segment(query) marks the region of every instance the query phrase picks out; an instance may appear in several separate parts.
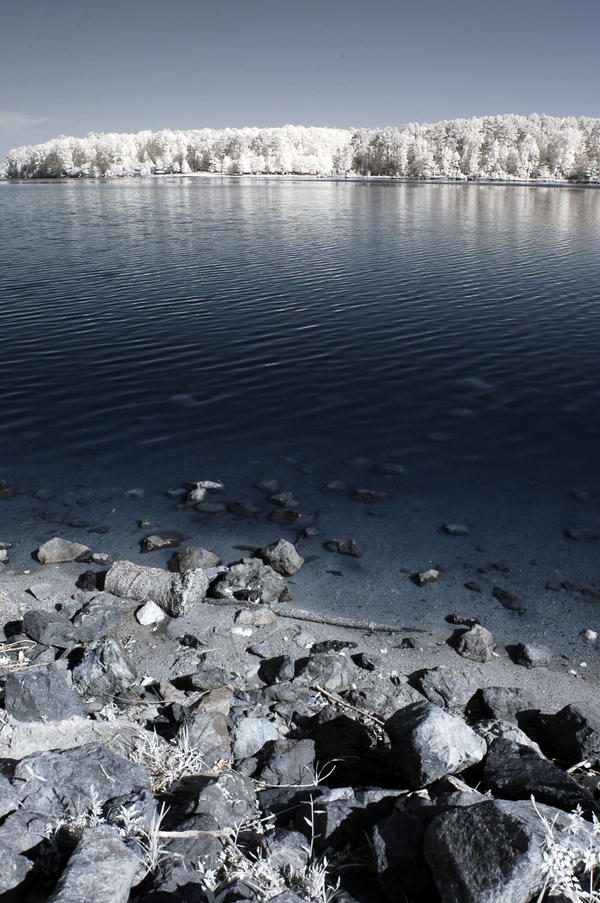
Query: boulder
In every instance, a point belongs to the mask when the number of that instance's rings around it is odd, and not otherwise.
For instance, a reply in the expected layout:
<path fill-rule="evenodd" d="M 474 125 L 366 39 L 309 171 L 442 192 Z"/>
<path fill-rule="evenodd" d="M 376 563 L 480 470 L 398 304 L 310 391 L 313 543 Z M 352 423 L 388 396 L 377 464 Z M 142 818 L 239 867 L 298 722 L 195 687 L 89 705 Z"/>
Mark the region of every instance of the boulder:
<path fill-rule="evenodd" d="M 594 762 L 600 758 L 600 705 L 582 702 L 570 704 L 553 715 L 539 715 L 538 736 L 541 744 L 550 753 L 570 765 L 589 759 Z"/>
<path fill-rule="evenodd" d="M 459 637 L 455 647 L 457 652 L 463 657 L 470 660 L 484 663 L 490 660 L 493 656 L 493 651 L 495 647 L 495 643 L 491 632 L 478 623 L 466 631 Z"/>
<path fill-rule="evenodd" d="M 279 740 L 281 735 L 275 723 L 270 719 L 263 717 L 242 717 L 237 720 L 232 731 L 232 750 L 235 761 L 251 757 L 260 751 L 267 742 Z"/>
<path fill-rule="evenodd" d="M 6 893 L 8 898 L 8 892 L 18 887 L 24 882 L 34 865 L 31 860 L 1 843 L 0 844 L 0 893 L 3 899 Z M 11 896 L 10 899 L 16 899 Z"/>
<path fill-rule="evenodd" d="M 60 721 L 74 717 L 83 717 L 86 713 L 81 697 L 68 685 L 64 673 L 51 665 L 51 667 L 8 673 L 5 684 L 5 708 L 7 713 L 20 721 L 27 722 L 44 721 Z"/>
<path fill-rule="evenodd" d="M 85 828 L 75 851 L 71 856 L 54 892 L 47 903 L 127 903 L 130 897 L 130 891 L 141 863 L 137 855 L 124 844 L 116 830 L 107 825 Z"/>
<path fill-rule="evenodd" d="M 84 643 L 99 640 L 109 635 L 119 623 L 123 613 L 120 601 L 117 597 L 107 592 L 102 592 L 97 595 L 80 610 L 73 618 L 72 624 L 79 642 Z"/>
<path fill-rule="evenodd" d="M 234 828 L 242 822 L 250 822 L 257 817 L 258 813 L 256 795 L 253 782 L 244 776 L 234 772 L 225 772 L 217 777 L 209 780 L 195 798 L 188 800 L 187 809 L 188 816 L 199 814 L 211 815 L 217 822 L 219 829 Z"/>
<path fill-rule="evenodd" d="M 22 617 L 23 631 L 27 636 L 39 643 L 63 649 L 70 649 L 76 641 L 76 631 L 69 619 L 59 612 L 55 611 L 35 610 L 27 610 Z"/>
<path fill-rule="evenodd" d="M 269 566 L 256 558 L 246 558 L 239 562 L 232 565 L 225 574 L 221 575 L 211 586 L 211 595 L 220 598 L 240 600 L 256 603 L 269 603 L 285 601 L 290 598 L 285 580 Z"/>
<path fill-rule="evenodd" d="M 487 752 L 486 742 L 462 721 L 428 702 L 417 702 L 397 711 L 384 725 L 390 739 L 398 773 L 411 787 L 419 788 L 448 774 L 453 774 L 480 761 Z"/>
<path fill-rule="evenodd" d="M 443 665 L 426 670 L 419 675 L 416 681 L 419 690 L 429 701 L 443 708 L 452 709 L 462 709 L 477 689 L 477 684 L 474 677 L 466 672 L 448 668 Z"/>
<path fill-rule="evenodd" d="M 114 696 L 129 688 L 135 682 L 136 674 L 120 644 L 114 638 L 107 637 L 91 644 L 87 647 L 80 662 L 73 670 L 73 680 L 76 687 L 81 693 L 87 695 L 106 694 Z"/>
<path fill-rule="evenodd" d="M 299 555 L 294 545 L 285 539 L 281 539 L 268 545 L 258 552 L 257 556 L 278 573 L 285 576 L 290 576 L 296 573 L 304 563 L 304 559 Z"/>
<path fill-rule="evenodd" d="M 79 543 L 69 541 L 55 536 L 54 538 L 44 543 L 38 548 L 36 553 L 38 560 L 42 564 L 61 563 L 74 561 L 90 552 L 89 547 Z"/>

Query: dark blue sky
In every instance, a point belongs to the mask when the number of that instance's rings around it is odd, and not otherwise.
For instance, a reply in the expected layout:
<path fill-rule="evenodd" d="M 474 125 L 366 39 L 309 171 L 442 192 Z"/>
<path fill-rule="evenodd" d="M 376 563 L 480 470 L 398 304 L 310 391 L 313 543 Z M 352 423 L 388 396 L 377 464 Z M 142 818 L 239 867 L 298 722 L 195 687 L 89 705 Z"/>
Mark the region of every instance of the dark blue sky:
<path fill-rule="evenodd" d="M 13 145 L 42 141 L 61 133 L 83 135 L 90 131 L 135 131 L 145 128 L 299 124 L 343 126 L 401 125 L 406 122 L 510 112 L 600 116 L 600 57 L 597 44 L 600 16 L 597 0 L 496 0 L 457 0 L 453 3 L 436 0 L 372 0 L 368 2 L 333 0 L 234 0 L 207 2 L 203 0 L 45 0 L 2 0 L 0 51 L 0 157 Z"/>

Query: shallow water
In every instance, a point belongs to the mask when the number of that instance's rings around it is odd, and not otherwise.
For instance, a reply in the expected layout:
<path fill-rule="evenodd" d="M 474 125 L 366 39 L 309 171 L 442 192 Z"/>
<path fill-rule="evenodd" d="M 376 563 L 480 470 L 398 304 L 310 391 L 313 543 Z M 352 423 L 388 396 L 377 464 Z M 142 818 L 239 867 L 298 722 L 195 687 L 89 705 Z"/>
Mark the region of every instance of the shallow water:
<path fill-rule="evenodd" d="M 600 329 L 600 192 L 569 188 L 164 178 L 93 183 L 24 183 L 0 185 L 0 308 L 2 412 L 0 434 L 4 470 L 30 463 L 50 473 L 66 472 L 71 461 L 122 474 L 202 460 L 300 453 L 314 456 L 364 453 L 402 461 L 510 458 L 514 468 L 553 458 L 569 467 L 592 467 L 600 447 L 598 340 Z"/>

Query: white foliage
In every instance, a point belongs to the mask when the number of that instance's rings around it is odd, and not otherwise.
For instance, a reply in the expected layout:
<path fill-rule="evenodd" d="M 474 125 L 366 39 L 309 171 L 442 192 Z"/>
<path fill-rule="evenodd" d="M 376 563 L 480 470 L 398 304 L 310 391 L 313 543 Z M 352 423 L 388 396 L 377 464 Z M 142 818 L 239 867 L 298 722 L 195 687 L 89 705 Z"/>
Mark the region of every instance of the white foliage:
<path fill-rule="evenodd" d="M 409 124 L 399 128 L 349 130 L 288 125 L 280 128 L 258 128 L 143 131 L 136 134 L 90 134 L 84 138 L 60 136 L 45 143 L 11 150 L 0 173 L 10 178 L 73 177 L 101 177 L 200 172 L 223 174 L 295 174 L 318 175 L 352 174 L 423 179 L 478 179 L 512 181 L 600 181 L 600 118 L 504 115 L 451 120 L 430 124 Z"/>

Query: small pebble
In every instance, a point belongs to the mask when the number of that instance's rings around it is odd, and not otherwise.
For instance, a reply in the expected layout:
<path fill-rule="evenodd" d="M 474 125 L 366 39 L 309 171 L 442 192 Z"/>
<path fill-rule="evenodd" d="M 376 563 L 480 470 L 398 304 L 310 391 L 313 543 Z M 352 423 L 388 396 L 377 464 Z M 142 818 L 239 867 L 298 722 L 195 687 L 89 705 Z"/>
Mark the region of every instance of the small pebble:
<path fill-rule="evenodd" d="M 440 529 L 441 532 L 447 535 L 454 536 L 459 536 L 468 535 L 469 531 L 467 527 L 461 524 L 455 523 L 449 523 L 441 525 Z"/>

